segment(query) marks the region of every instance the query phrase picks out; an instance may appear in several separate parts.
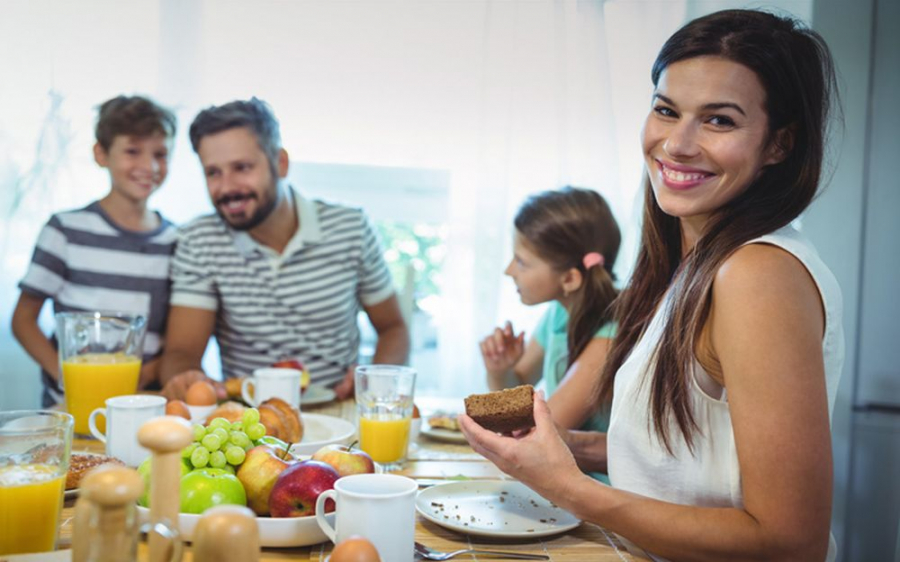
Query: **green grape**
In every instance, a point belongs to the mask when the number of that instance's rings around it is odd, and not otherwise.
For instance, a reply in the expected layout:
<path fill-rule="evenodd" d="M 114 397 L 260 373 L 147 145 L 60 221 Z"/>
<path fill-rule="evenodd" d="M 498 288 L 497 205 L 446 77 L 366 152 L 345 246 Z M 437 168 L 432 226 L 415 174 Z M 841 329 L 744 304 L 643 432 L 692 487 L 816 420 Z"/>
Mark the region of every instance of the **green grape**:
<path fill-rule="evenodd" d="M 242 431 L 233 431 L 230 435 L 229 442 L 234 445 L 243 449 L 246 449 L 252 445 L 251 441 L 247 434 Z"/>
<path fill-rule="evenodd" d="M 194 442 L 196 443 L 192 443 L 183 449 L 181 454 L 182 458 L 187 459 L 191 458 L 193 451 L 198 447 L 198 443 Z"/>
<path fill-rule="evenodd" d="M 213 430 L 217 428 L 221 428 L 227 430 L 231 428 L 231 422 L 224 418 L 214 418 L 209 424 L 209 429 Z"/>
<path fill-rule="evenodd" d="M 228 429 L 219 428 L 215 428 L 211 433 L 219 438 L 221 443 L 224 444 L 228 442 L 229 438 L 229 433 Z"/>
<path fill-rule="evenodd" d="M 245 429 L 250 426 L 254 424 L 259 422 L 260 418 L 259 410 L 256 408 L 249 408 L 243 412 L 242 421 L 243 426 Z"/>
<path fill-rule="evenodd" d="M 228 446 L 225 452 L 225 457 L 228 463 L 235 466 L 239 465 L 244 462 L 246 455 L 244 449 L 239 446 Z"/>
<path fill-rule="evenodd" d="M 226 455 L 221 451 L 216 451 L 211 453 L 209 457 L 209 465 L 215 468 L 223 468 L 226 464 Z"/>
<path fill-rule="evenodd" d="M 266 433 L 266 428 L 260 423 L 255 423 L 246 428 L 246 433 L 249 438 L 254 441 L 263 437 Z"/>
<path fill-rule="evenodd" d="M 232 432 L 237 431 L 243 431 L 243 425 L 241 421 L 236 421 L 231 424 L 231 430 Z"/>
<path fill-rule="evenodd" d="M 193 432 L 193 441 L 199 442 L 206 434 L 206 429 L 203 425 L 199 424 L 194 424 L 192 428 Z"/>
<path fill-rule="evenodd" d="M 191 456 L 191 464 L 196 468 L 202 468 L 208 465 L 210 456 L 209 452 L 206 448 L 202 447 L 197 447 L 193 452 Z"/>
<path fill-rule="evenodd" d="M 207 434 L 200 443 L 210 452 L 213 452 L 219 450 L 222 444 L 222 442 L 218 435 L 214 434 Z"/>

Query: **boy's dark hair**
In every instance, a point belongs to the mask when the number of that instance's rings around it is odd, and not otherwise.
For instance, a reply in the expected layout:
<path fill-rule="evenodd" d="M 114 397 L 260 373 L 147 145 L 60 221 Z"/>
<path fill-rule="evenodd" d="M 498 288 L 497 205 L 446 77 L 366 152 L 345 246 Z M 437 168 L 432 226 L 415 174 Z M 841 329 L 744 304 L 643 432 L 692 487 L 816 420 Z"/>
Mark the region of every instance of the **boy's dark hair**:
<path fill-rule="evenodd" d="M 176 130 L 176 118 L 171 111 L 142 96 L 125 96 L 121 95 L 104 102 L 100 107 L 95 132 L 97 141 L 105 151 L 108 151 L 115 137 L 121 135 L 145 137 L 160 133 L 169 138 L 174 137 Z"/>
<path fill-rule="evenodd" d="M 212 106 L 202 111 L 196 116 L 189 129 L 189 134 L 193 149 L 196 153 L 203 137 L 231 129 L 242 127 L 248 129 L 256 138 L 260 148 L 265 154 L 273 170 L 277 169 L 278 155 L 282 147 L 279 124 L 268 104 L 255 97 L 247 101 L 239 100 L 219 106 Z"/>

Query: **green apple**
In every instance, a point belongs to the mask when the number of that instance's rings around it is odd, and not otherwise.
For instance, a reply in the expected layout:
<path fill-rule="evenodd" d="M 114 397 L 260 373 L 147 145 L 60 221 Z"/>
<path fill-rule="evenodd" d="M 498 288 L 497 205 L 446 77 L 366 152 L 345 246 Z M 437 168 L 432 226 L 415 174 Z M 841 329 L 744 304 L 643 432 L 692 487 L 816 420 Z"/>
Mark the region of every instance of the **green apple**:
<path fill-rule="evenodd" d="M 247 500 L 245 491 L 243 486 L 237 477 L 222 469 L 206 468 L 192 471 L 181 477 L 181 513 L 201 514 L 209 508 L 217 505 L 228 504 L 246 506 Z"/>
<path fill-rule="evenodd" d="M 142 478 L 144 483 L 144 491 L 138 500 L 138 504 L 143 507 L 149 507 L 150 479 L 150 469 L 151 457 L 147 457 L 139 466 L 137 470 L 139 474 Z M 181 466 L 181 475 L 182 477 L 193 470 L 193 468 L 187 459 L 182 459 Z"/>

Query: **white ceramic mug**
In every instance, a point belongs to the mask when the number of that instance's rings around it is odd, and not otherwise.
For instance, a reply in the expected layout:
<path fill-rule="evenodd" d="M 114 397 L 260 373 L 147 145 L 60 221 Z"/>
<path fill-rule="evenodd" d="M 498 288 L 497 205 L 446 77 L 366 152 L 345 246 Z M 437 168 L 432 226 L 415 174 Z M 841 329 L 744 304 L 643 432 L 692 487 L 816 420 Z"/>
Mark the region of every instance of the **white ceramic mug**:
<path fill-rule="evenodd" d="M 394 562 L 414 562 L 415 500 L 418 487 L 415 481 L 407 477 L 390 474 L 357 474 L 341 478 L 335 482 L 334 489 L 320 493 L 316 503 L 316 520 L 323 532 L 336 544 L 353 535 L 360 535 L 373 543 L 382 560 Z M 329 498 L 336 502 L 335 527 L 331 527 L 325 516 L 325 503 Z"/>
<path fill-rule="evenodd" d="M 106 408 L 97 408 L 89 416 L 89 427 L 93 436 L 106 444 L 106 454 L 122 460 L 126 465 L 135 467 L 151 454 L 137 442 L 137 432 L 142 424 L 152 418 L 165 415 L 166 400 L 163 396 L 145 395 L 123 395 L 105 400 Z M 97 428 L 96 419 L 99 414 L 106 417 L 106 435 Z"/>
<path fill-rule="evenodd" d="M 299 370 L 287 368 L 262 368 L 253 371 L 253 376 L 246 378 L 242 383 L 241 391 L 244 401 L 252 405 L 257 406 L 269 398 L 276 397 L 282 399 L 296 409 L 300 410 L 300 397 L 301 391 L 300 387 L 302 374 Z M 248 385 L 253 383 L 253 396 L 249 395 Z"/>

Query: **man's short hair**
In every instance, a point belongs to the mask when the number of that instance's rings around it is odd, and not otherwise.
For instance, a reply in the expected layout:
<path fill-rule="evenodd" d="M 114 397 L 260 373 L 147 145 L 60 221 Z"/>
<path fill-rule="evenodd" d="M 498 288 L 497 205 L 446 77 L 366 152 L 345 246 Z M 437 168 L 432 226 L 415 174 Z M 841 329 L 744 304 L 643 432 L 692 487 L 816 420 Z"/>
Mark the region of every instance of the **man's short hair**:
<path fill-rule="evenodd" d="M 189 129 L 190 140 L 194 151 L 198 152 L 199 145 L 203 137 L 231 129 L 241 127 L 246 128 L 254 134 L 260 147 L 267 157 L 273 169 L 277 169 L 278 154 L 282 150 L 279 124 L 268 104 L 258 98 L 254 97 L 246 101 L 238 100 L 219 106 L 212 106 L 201 111 L 195 118 Z"/>
<path fill-rule="evenodd" d="M 174 137 L 176 129 L 176 118 L 171 111 L 142 96 L 126 96 L 120 95 L 105 102 L 100 106 L 95 131 L 96 140 L 105 151 L 109 150 L 115 137 L 120 135 L 140 137 L 147 137 L 158 133 L 170 138 Z"/>

